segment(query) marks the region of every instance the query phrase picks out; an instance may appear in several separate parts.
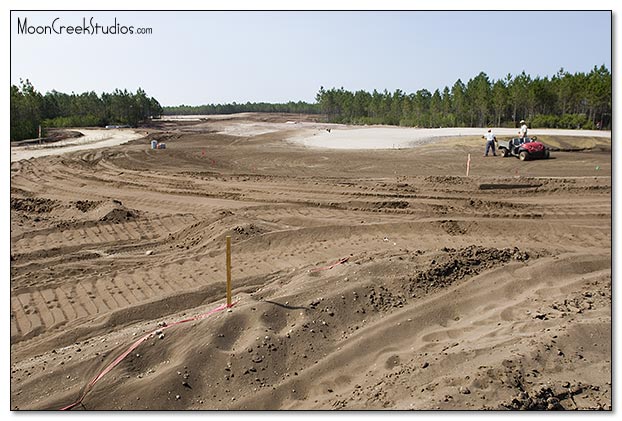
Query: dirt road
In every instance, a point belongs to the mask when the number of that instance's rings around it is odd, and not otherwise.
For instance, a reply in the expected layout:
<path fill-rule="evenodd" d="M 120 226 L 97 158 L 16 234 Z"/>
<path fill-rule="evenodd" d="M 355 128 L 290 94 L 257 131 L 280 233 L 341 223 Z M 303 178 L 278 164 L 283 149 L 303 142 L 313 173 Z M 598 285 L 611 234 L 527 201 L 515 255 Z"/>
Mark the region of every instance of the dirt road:
<path fill-rule="evenodd" d="M 543 140 L 564 147 L 545 162 L 481 156 L 484 144 L 477 136 L 454 137 L 408 150 L 336 150 L 307 148 L 290 141 L 300 133 L 291 116 L 262 116 L 227 121 L 161 122 L 149 135 L 167 143 L 167 150 L 151 150 L 146 139 L 112 147 L 11 162 L 11 409 L 57 409 L 78 401 L 88 383 L 140 338 L 158 329 L 98 381 L 75 409 L 444 409 L 611 409 L 611 140 L 547 135 Z M 225 297 L 225 236 L 232 235 L 234 308 L 194 319 L 222 305 Z M 278 129 L 254 135 L 225 134 L 262 123 Z M 471 177 L 465 177 L 465 157 L 472 154 Z"/>

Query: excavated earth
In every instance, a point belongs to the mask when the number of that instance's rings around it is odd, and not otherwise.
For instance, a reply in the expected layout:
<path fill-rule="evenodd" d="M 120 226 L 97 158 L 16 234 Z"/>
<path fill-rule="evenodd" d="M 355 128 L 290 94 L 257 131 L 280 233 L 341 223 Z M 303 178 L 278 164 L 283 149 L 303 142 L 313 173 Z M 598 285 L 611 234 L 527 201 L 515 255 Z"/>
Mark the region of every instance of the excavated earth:
<path fill-rule="evenodd" d="M 121 146 L 18 161 L 11 164 L 11 354 L 10 393 L 12 410 L 55 410 L 76 403 L 74 410 L 331 410 L 612 410 L 612 194 L 610 138 L 591 148 L 594 138 L 539 138 L 559 146 L 550 160 L 522 162 L 515 158 L 484 157 L 481 138 L 442 139 L 409 149 L 371 150 L 310 149 L 288 140 L 298 132 L 291 120 L 305 116 L 246 115 L 237 119 L 166 122 L 144 129 L 149 135 Z M 231 235 L 233 306 L 225 310 L 225 237 Z M 244 134 L 242 128 L 260 124 L 266 130 Z M 166 149 L 150 150 L 151 139 L 166 143 Z M 109 365 L 144 337 L 116 366 Z M 465 176 L 466 156 L 471 155 L 470 176 Z"/>

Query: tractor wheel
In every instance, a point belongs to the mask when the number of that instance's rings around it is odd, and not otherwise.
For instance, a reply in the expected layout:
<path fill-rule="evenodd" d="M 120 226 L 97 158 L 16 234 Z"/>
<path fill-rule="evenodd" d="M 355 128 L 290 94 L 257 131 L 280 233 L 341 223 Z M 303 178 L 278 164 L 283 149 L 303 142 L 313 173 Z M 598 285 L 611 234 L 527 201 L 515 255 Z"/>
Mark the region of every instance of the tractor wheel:
<path fill-rule="evenodd" d="M 525 161 L 529 159 L 529 155 L 527 151 L 521 151 L 519 155 L 519 159 L 522 161 Z"/>
<path fill-rule="evenodd" d="M 500 152 L 502 157 L 505 157 L 509 156 L 509 152 L 508 149 L 504 148 L 500 148 Z"/>
<path fill-rule="evenodd" d="M 544 158 L 547 159 L 551 158 L 550 157 L 550 151 L 547 149 L 546 149 L 544 154 Z"/>

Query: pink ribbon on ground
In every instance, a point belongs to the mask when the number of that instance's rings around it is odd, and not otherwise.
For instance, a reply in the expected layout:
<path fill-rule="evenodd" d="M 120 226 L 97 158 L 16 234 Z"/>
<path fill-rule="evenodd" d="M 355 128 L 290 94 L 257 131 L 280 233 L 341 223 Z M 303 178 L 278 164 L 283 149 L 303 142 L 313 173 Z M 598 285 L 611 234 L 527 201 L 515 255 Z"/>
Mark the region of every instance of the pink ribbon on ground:
<path fill-rule="evenodd" d="M 314 272 L 319 271 L 332 269 L 334 267 L 340 264 L 342 264 L 349 260 L 349 257 L 345 257 L 341 259 L 328 266 L 317 268 L 312 269 L 309 271 Z"/>
<path fill-rule="evenodd" d="M 81 397 L 73 403 L 64 407 L 60 408 L 60 410 L 69 410 L 82 403 L 87 394 L 101 378 L 102 378 L 124 359 L 134 350 L 145 341 L 152 336 L 155 336 L 156 332 L 164 330 L 176 325 L 192 321 L 204 319 L 210 315 L 228 308 L 227 304 L 224 304 L 208 312 L 186 319 L 169 324 L 157 329 L 152 332 L 145 335 L 132 344 L 128 349 L 121 354 L 88 383 Z M 235 304 L 234 302 L 231 306 Z"/>

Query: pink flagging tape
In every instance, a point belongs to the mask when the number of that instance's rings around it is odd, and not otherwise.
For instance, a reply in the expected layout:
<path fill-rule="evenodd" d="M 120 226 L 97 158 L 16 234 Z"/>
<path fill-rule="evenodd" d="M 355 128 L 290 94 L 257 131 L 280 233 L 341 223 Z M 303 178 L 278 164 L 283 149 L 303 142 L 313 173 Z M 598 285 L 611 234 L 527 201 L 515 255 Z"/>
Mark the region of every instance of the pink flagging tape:
<path fill-rule="evenodd" d="M 69 410 L 82 403 L 88 392 L 90 392 L 96 383 L 115 367 L 133 351 L 140 345 L 149 338 L 156 335 L 156 332 L 161 331 L 180 324 L 192 321 L 202 320 L 210 315 L 228 308 L 227 303 L 220 306 L 205 313 L 186 319 L 169 324 L 167 324 L 145 335 L 132 344 L 128 349 L 121 354 L 104 369 L 91 380 L 87 385 L 81 397 L 73 403 L 64 407 L 60 408 L 60 410 Z M 238 302 L 234 302 L 231 306 L 235 305 Z"/>
<path fill-rule="evenodd" d="M 330 265 L 323 267 L 311 269 L 310 271 L 313 272 L 331 269 L 340 264 L 342 264 L 349 260 L 349 257 L 345 257 L 337 261 Z"/>

